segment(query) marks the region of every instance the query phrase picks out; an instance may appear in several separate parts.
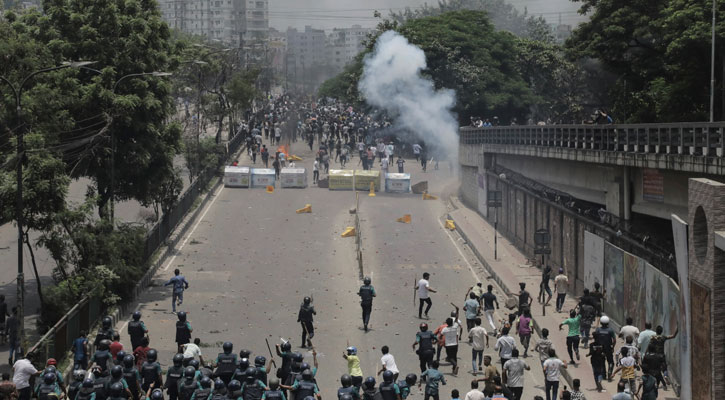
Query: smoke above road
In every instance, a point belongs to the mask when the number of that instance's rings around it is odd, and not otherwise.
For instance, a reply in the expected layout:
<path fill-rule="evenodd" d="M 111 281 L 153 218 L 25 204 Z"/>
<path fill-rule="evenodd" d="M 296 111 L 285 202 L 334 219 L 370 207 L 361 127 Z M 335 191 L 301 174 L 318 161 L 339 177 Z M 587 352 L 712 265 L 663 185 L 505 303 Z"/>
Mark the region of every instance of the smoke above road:
<path fill-rule="evenodd" d="M 455 103 L 455 91 L 448 89 L 436 90 L 432 81 L 420 74 L 426 67 L 426 58 L 422 49 L 413 45 L 404 37 L 393 31 L 386 31 L 378 38 L 373 52 L 365 57 L 362 77 L 359 83 L 359 91 L 370 105 L 383 109 L 395 118 L 395 123 L 400 128 L 413 132 L 429 146 L 433 152 L 430 157 L 450 160 L 455 165 L 458 149 L 458 124 L 451 110 Z"/>

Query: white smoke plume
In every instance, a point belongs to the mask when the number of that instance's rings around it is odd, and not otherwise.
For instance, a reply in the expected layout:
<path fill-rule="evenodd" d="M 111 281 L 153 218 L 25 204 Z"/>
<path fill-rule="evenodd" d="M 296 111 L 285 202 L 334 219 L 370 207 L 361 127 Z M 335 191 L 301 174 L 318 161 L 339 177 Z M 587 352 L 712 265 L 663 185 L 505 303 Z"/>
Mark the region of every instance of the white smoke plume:
<path fill-rule="evenodd" d="M 448 89 L 436 90 L 432 81 L 420 74 L 426 67 L 426 58 L 423 50 L 413 45 L 404 37 L 393 31 L 386 31 L 377 40 L 374 51 L 365 58 L 363 74 L 359 84 L 359 90 L 365 98 L 368 104 L 384 109 L 395 118 L 395 124 L 412 132 L 425 141 L 428 146 L 441 152 L 441 158 L 450 160 L 454 166 L 458 151 L 458 123 L 451 110 L 455 102 L 455 91 Z M 428 155 L 438 158 L 432 153 Z"/>

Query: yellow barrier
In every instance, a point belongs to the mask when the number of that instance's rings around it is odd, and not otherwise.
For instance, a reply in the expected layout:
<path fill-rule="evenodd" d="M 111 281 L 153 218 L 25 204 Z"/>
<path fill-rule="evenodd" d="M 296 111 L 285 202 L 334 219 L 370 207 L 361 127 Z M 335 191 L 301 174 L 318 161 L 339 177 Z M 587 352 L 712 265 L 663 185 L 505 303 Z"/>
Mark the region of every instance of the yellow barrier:
<path fill-rule="evenodd" d="M 437 196 L 431 195 L 430 195 L 426 192 L 424 192 L 422 196 L 422 199 L 425 200 L 437 200 L 438 198 Z"/>
<path fill-rule="evenodd" d="M 269 193 L 273 193 L 274 191 L 274 186 L 269 185 L 269 186 L 266 187 L 266 192 Z"/>
<path fill-rule="evenodd" d="M 306 213 L 312 213 L 311 204 L 306 204 L 303 208 L 295 210 L 297 214 Z"/>
<path fill-rule="evenodd" d="M 396 222 L 399 222 L 409 224 L 411 223 L 411 216 L 410 214 L 406 214 L 402 217 L 397 219 Z"/>
<path fill-rule="evenodd" d="M 445 225 L 446 228 L 450 230 L 455 230 L 455 224 L 453 220 L 447 219 Z"/>
<path fill-rule="evenodd" d="M 345 229 L 341 235 L 341 237 L 352 237 L 356 236 L 356 231 L 354 227 L 347 227 Z"/>

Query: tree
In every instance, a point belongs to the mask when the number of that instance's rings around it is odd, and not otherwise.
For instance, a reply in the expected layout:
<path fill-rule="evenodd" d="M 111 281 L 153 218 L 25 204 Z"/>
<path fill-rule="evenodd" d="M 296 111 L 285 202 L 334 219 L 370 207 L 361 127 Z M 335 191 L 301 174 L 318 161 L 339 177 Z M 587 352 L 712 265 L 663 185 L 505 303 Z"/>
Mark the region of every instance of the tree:
<path fill-rule="evenodd" d="M 180 142 L 180 127 L 176 124 L 166 124 L 167 119 L 174 111 L 173 99 L 169 95 L 170 86 L 164 79 L 150 76 L 123 78 L 130 74 L 146 73 L 154 71 L 168 71 L 171 51 L 169 27 L 162 21 L 156 1 L 150 0 L 48 0 L 43 2 L 44 15 L 34 21 L 38 26 L 34 34 L 37 40 L 48 45 L 57 58 L 73 60 L 93 60 L 100 74 L 88 71 L 82 72 L 81 77 L 92 82 L 84 86 L 80 98 L 69 112 L 77 121 L 105 113 L 110 114 L 113 122 L 107 133 L 105 146 L 91 151 L 71 170 L 73 177 L 88 176 L 93 180 L 98 192 L 98 215 L 108 218 L 107 205 L 112 195 L 119 200 L 135 199 L 143 203 L 154 202 L 148 181 L 160 184 L 173 174 L 173 155 L 178 153 Z"/>
<path fill-rule="evenodd" d="M 709 100 L 711 3 L 679 0 L 663 0 L 624 2 L 617 0 L 581 0 L 580 14 L 590 14 L 590 19 L 578 27 L 566 44 L 575 58 L 595 58 L 601 61 L 605 72 L 615 75 L 614 82 L 610 85 L 611 99 L 611 113 L 620 122 L 665 122 L 706 120 L 708 116 Z M 723 14 L 725 2 L 718 0 L 716 54 L 725 54 L 725 18 Z M 725 97 L 724 76 L 717 74 L 717 87 Z M 716 71 L 723 71 L 723 56 L 717 59 Z M 725 102 L 718 96 L 719 108 L 725 107 Z M 725 117 L 725 111 L 720 111 L 720 118 Z"/>

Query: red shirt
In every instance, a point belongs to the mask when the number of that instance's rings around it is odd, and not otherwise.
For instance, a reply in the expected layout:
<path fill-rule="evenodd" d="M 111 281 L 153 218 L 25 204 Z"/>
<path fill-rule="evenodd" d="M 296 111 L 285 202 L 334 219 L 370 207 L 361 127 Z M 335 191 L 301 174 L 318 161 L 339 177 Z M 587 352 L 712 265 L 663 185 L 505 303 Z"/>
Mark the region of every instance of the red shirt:
<path fill-rule="evenodd" d="M 111 343 L 110 348 L 109 348 L 113 358 L 115 359 L 118 352 L 122 350 L 123 350 L 123 346 L 120 342 L 116 341 L 115 341 Z"/>

